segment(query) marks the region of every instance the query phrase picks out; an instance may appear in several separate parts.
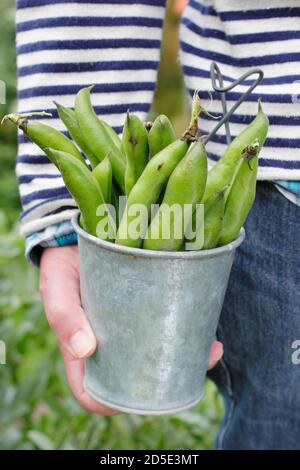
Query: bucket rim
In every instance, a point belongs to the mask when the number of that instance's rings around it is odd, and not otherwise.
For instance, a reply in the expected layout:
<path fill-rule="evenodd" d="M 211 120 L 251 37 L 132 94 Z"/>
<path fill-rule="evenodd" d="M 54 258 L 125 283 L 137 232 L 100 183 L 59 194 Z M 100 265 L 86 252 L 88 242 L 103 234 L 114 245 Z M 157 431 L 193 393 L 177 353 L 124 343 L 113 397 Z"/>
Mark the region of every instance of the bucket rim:
<path fill-rule="evenodd" d="M 142 248 L 134 248 L 116 244 L 106 241 L 100 239 L 95 236 L 88 233 L 80 227 L 78 220 L 81 212 L 79 211 L 74 214 L 71 220 L 72 225 L 77 235 L 95 245 L 97 245 L 106 250 L 117 253 L 129 256 L 146 258 L 175 259 L 185 259 L 212 258 L 226 254 L 228 254 L 236 249 L 245 240 L 245 230 L 242 228 L 237 238 L 233 241 L 223 246 L 206 250 L 190 251 L 176 251 L 178 252 L 167 251 L 149 250 Z"/>

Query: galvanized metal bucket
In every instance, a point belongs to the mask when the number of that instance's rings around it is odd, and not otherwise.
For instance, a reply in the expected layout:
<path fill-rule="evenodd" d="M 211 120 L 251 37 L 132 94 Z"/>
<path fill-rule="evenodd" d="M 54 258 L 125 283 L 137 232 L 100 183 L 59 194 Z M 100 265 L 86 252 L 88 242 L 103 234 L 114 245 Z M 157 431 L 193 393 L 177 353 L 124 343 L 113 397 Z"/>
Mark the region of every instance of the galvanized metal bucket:
<path fill-rule="evenodd" d="M 129 248 L 103 241 L 84 232 L 78 224 L 78 214 L 73 219 L 73 225 L 78 235 L 80 262 L 80 275 L 82 303 L 98 341 L 98 351 L 85 363 L 85 388 L 94 399 L 110 407 L 125 412 L 148 415 L 176 413 L 194 405 L 201 400 L 211 344 L 214 339 L 236 248 L 244 241 L 245 234 L 243 229 L 236 241 L 222 247 L 205 251 L 183 252 L 163 252 Z"/>

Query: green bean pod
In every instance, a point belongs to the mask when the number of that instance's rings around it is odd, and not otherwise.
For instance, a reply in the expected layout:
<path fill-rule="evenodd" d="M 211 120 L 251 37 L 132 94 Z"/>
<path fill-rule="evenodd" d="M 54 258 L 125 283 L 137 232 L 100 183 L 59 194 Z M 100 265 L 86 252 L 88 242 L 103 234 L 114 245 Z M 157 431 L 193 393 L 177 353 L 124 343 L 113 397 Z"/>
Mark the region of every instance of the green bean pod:
<path fill-rule="evenodd" d="M 269 123 L 267 116 L 263 112 L 260 101 L 259 100 L 258 112 L 255 118 L 231 143 L 227 148 L 224 154 L 221 158 L 208 173 L 207 185 L 203 199 L 204 203 L 213 194 L 222 190 L 223 187 L 229 184 L 233 177 L 236 168 L 242 155 L 242 151 L 256 139 L 259 141 L 259 152 L 265 141 L 267 135 Z"/>
<path fill-rule="evenodd" d="M 217 193 L 213 194 L 203 206 L 203 212 L 199 212 L 203 218 L 198 221 L 197 220 L 198 215 L 196 210 L 193 214 L 192 225 L 193 230 L 196 231 L 196 235 L 192 241 L 193 244 L 191 249 L 194 251 L 205 249 L 210 249 L 216 247 L 221 231 L 225 207 L 225 197 L 226 187 L 224 190 Z M 198 222 L 198 227 L 195 223 Z"/>
<path fill-rule="evenodd" d="M 218 243 L 220 237 L 223 224 L 224 213 L 225 209 L 225 191 L 221 191 L 213 195 L 209 201 L 205 204 L 204 209 L 204 244 L 202 249 L 211 249 L 216 247 Z"/>
<path fill-rule="evenodd" d="M 191 221 L 192 215 L 197 203 L 201 200 L 205 190 L 207 175 L 207 155 L 204 146 L 201 141 L 193 143 L 184 157 L 178 164 L 169 179 L 166 189 L 162 204 L 153 219 L 148 229 L 144 244 L 145 249 L 153 250 L 176 251 L 180 250 L 183 244 L 186 230 Z M 185 211 L 186 205 L 191 205 L 190 210 L 190 219 Z M 164 238 L 164 229 L 167 232 Z M 175 212 L 173 212 L 172 207 L 174 208 Z"/>
<path fill-rule="evenodd" d="M 148 161 L 149 151 L 148 138 L 148 134 L 141 120 L 136 115 L 130 114 L 128 111 L 124 126 L 122 142 L 123 142 L 123 148 L 126 158 L 125 185 L 125 194 L 128 196 L 132 188 L 142 173 Z"/>
<path fill-rule="evenodd" d="M 4 119 L 9 120 L 15 124 L 39 147 L 44 151 L 50 160 L 57 166 L 53 153 L 48 154 L 48 149 L 50 148 L 68 153 L 80 161 L 85 164 L 85 160 L 76 146 L 67 136 L 55 129 L 36 120 L 27 119 L 28 117 L 36 115 L 44 115 L 41 113 L 31 113 L 27 115 L 15 114 L 7 115 Z"/>
<path fill-rule="evenodd" d="M 97 213 L 99 207 L 105 205 L 104 198 L 100 187 L 96 179 L 86 166 L 65 152 L 58 151 L 51 149 L 47 149 L 49 154 L 56 160 L 60 171 L 66 186 L 76 202 L 81 212 L 81 218 L 83 229 L 94 236 L 98 236 L 97 226 L 104 216 L 98 216 Z M 101 238 L 108 240 L 112 237 L 108 235 L 106 236 L 101 236 Z"/>
<path fill-rule="evenodd" d="M 91 87 L 88 87 L 80 90 L 76 96 L 75 107 L 76 116 L 81 132 L 86 144 L 94 155 L 96 155 L 99 161 L 102 161 L 108 153 L 111 162 L 114 178 L 124 193 L 125 189 L 124 179 L 126 163 L 121 152 L 114 143 L 109 135 L 105 124 L 99 119 L 94 110 L 91 101 L 90 93 Z"/>
<path fill-rule="evenodd" d="M 91 152 L 89 148 L 86 144 L 84 140 L 78 123 L 76 117 L 75 111 L 60 104 L 54 101 L 54 103 L 57 108 L 59 117 L 64 124 L 66 128 L 69 132 L 73 139 L 83 152 L 88 158 L 93 168 L 95 168 L 99 163 L 98 158 Z"/>
<path fill-rule="evenodd" d="M 256 155 L 250 154 L 244 151 L 243 160 L 238 170 L 230 187 L 230 190 L 226 200 L 225 211 L 221 234 L 218 242 L 218 246 L 223 246 L 235 240 L 239 234 L 242 227 L 255 200 L 257 171 L 258 167 L 258 150 Z"/>
<path fill-rule="evenodd" d="M 132 189 L 128 197 L 126 206 L 117 232 L 116 243 L 123 245 L 137 248 L 141 247 L 143 239 L 148 227 L 151 205 L 156 203 L 170 176 L 189 148 L 191 142 L 195 140 L 198 130 L 198 116 L 201 109 L 199 97 L 195 93 L 193 101 L 190 125 L 184 133 L 182 138 L 177 140 L 169 145 L 151 159 L 148 163 L 140 177 Z M 140 228 L 139 233 L 133 233 L 133 227 L 137 218 L 136 214 L 132 213 L 139 204 L 144 210 L 139 214 L 138 221 Z"/>
<path fill-rule="evenodd" d="M 122 196 L 118 185 L 116 185 L 113 181 L 112 185 L 111 196 L 111 203 L 113 206 L 115 210 L 116 220 L 115 218 L 116 223 L 116 227 L 118 226 L 119 218 L 120 204 L 119 197 Z"/>
<path fill-rule="evenodd" d="M 122 156 L 125 161 L 125 156 L 123 153 L 122 141 L 121 139 L 112 127 L 104 121 L 102 121 L 104 129 L 106 130 L 111 140 L 121 153 Z"/>
<path fill-rule="evenodd" d="M 116 239 L 116 243 L 127 246 L 139 248 L 142 244 L 142 236 L 138 238 L 132 237 L 130 233 L 130 226 L 137 217 L 130 214 L 131 207 L 137 204 L 141 204 L 147 210 L 147 215 L 141 217 L 141 223 L 146 233 L 148 224 L 149 214 L 151 205 L 156 203 L 171 174 L 179 162 L 184 156 L 188 149 L 189 145 L 187 141 L 182 139 L 178 139 L 152 158 L 148 163 L 144 171 L 132 189 L 128 197 L 126 208 L 121 220 Z"/>
<path fill-rule="evenodd" d="M 106 156 L 103 161 L 98 164 L 94 169 L 92 173 L 96 179 L 102 191 L 105 203 L 111 203 L 112 179 L 112 169 L 110 161 L 108 156 Z"/>
<path fill-rule="evenodd" d="M 164 115 L 159 115 L 155 120 L 149 132 L 149 146 L 150 158 L 151 158 L 162 150 L 170 144 L 175 141 L 176 138 L 174 129 L 169 119 Z"/>

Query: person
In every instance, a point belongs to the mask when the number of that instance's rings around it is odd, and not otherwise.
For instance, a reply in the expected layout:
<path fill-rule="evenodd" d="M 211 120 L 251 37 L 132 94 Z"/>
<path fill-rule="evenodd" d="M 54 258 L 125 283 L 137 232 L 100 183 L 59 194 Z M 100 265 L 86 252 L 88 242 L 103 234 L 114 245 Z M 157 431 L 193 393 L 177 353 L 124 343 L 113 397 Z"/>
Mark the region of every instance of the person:
<path fill-rule="evenodd" d="M 216 442 L 217 449 L 299 449 L 300 415 L 300 367 L 292 362 L 293 341 L 300 339 L 299 290 L 300 266 L 298 254 L 300 181 L 299 101 L 297 97 L 297 84 L 300 78 L 300 60 L 298 51 L 300 38 L 300 11 L 293 0 L 270 0 L 267 8 L 257 0 L 238 2 L 231 0 L 190 0 L 183 14 L 180 31 L 181 47 L 180 58 L 187 89 L 191 93 L 200 87 L 203 104 L 213 112 L 220 113 L 221 107 L 217 96 L 210 105 L 210 62 L 217 61 L 228 83 L 237 78 L 250 67 L 258 66 L 264 70 L 265 79 L 232 116 L 230 129 L 233 136 L 242 130 L 256 115 L 258 97 L 262 98 L 263 108 L 270 120 L 269 136 L 260 156 L 256 201 L 246 224 L 247 238 L 237 253 L 218 330 L 218 338 L 224 345 L 224 357 L 210 374 L 225 399 L 226 411 Z M 19 112 L 27 112 L 42 109 L 53 113 L 53 118 L 44 120 L 62 131 L 62 126 L 49 103 L 55 100 L 72 107 L 75 93 L 85 85 L 95 84 L 93 99 L 97 112 L 120 133 L 125 111 L 129 108 L 144 120 L 150 107 L 156 81 L 165 5 L 165 0 L 17 0 L 17 41 L 19 84 Z M 49 322 L 56 332 L 65 363 L 69 382 L 75 396 L 84 407 L 91 411 L 106 414 L 115 413 L 93 401 L 83 389 L 83 357 L 89 356 L 95 349 L 95 339 L 81 306 L 79 290 L 78 259 L 75 235 L 69 221 L 76 208 L 56 169 L 39 149 L 20 135 L 17 167 L 23 211 L 21 218 L 22 232 L 26 239 L 26 253 L 29 261 L 40 265 L 41 292 Z M 211 165 L 223 153 L 226 143 L 225 132 L 222 128 L 207 146 Z M 221 342 L 214 342 L 211 359 L 214 363 L 222 354 Z M 229 103 L 235 103 L 249 82 L 227 96 Z M 214 124 L 208 116 L 203 116 L 202 133 L 208 133 Z"/>

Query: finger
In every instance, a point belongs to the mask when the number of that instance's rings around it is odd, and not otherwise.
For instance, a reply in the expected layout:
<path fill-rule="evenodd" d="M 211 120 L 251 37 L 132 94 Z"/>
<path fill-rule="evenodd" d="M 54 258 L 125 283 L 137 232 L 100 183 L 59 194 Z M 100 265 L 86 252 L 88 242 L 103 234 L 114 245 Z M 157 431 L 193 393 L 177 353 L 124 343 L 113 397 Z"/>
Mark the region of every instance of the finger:
<path fill-rule="evenodd" d="M 211 348 L 208 369 L 212 369 L 222 357 L 223 355 L 223 347 L 222 343 L 218 341 L 214 341 Z"/>
<path fill-rule="evenodd" d="M 117 411 L 100 404 L 92 398 L 84 388 L 83 384 L 84 370 L 84 365 L 83 360 L 75 360 L 65 349 L 63 345 L 61 348 L 63 353 L 68 381 L 74 396 L 83 408 L 90 412 L 100 414 L 106 416 L 115 416 L 121 413 Z"/>
<path fill-rule="evenodd" d="M 48 321 L 50 325 L 55 331 L 60 342 L 63 343 L 73 357 L 78 359 L 90 356 L 96 350 L 96 339 L 91 328 L 81 304 L 79 283 L 78 266 L 74 258 L 70 261 L 67 256 L 64 257 L 59 253 L 53 251 L 42 257 L 41 270 L 41 291 L 44 302 L 45 310 Z M 77 252 L 73 250 L 71 256 L 75 257 Z M 58 248 L 55 250 L 65 250 L 65 248 Z"/>

